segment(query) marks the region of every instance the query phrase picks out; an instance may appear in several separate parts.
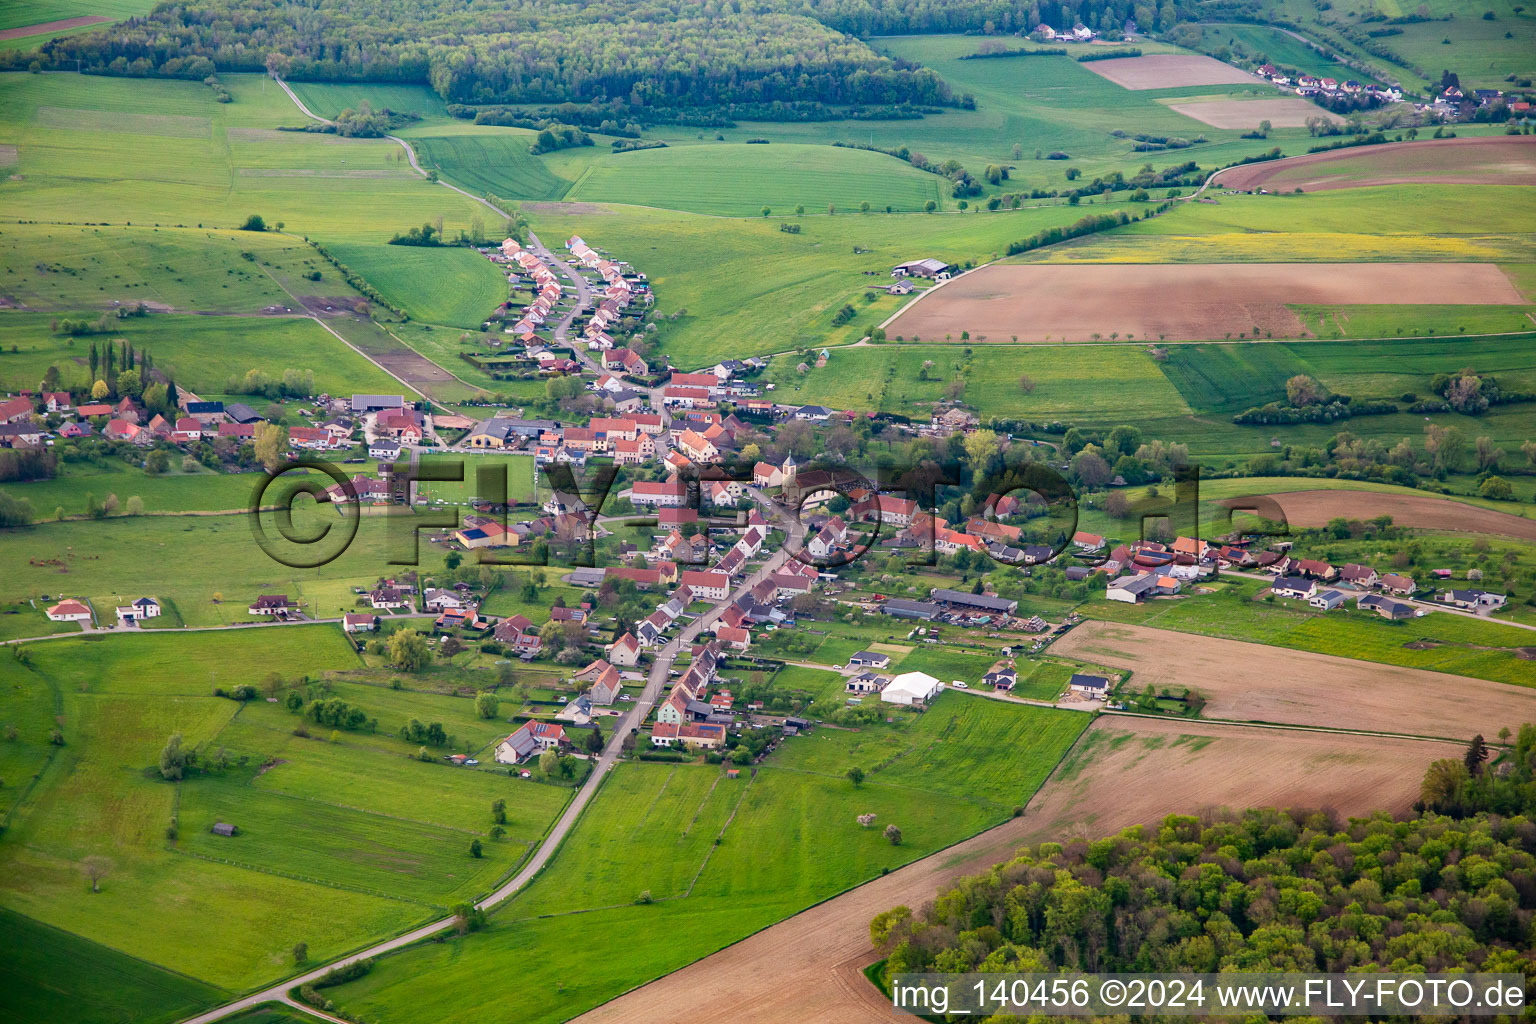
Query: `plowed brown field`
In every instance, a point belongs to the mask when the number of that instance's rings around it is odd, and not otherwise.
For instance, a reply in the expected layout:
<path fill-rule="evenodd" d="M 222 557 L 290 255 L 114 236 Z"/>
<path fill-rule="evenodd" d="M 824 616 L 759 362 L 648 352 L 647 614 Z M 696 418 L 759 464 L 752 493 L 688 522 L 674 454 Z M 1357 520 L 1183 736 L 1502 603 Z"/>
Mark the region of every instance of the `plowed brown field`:
<path fill-rule="evenodd" d="M 1101 718 L 1087 732 L 1031 803 L 1024 816 L 822 904 L 577 1018 L 583 1024 L 634 1024 L 677 1021 L 728 1021 L 739 1024 L 910 1022 L 912 1018 L 893 1013 L 860 972 L 877 957 L 868 940 L 868 922 L 876 913 L 902 903 L 917 908 L 960 875 L 977 872 L 1007 857 L 1019 846 L 1076 834 L 1103 835 L 1134 824 L 1155 822 L 1169 813 L 1193 813 L 1222 806 L 1330 807 L 1346 816 L 1379 809 L 1405 810 L 1416 797 L 1423 768 L 1434 758 L 1460 755 L 1460 747 L 1444 744 L 1129 718 Z"/>
<path fill-rule="evenodd" d="M 1126 624 L 1090 621 L 1072 630 L 1051 647 L 1055 653 L 1114 668 L 1133 670 L 1132 687 L 1190 687 L 1206 697 L 1205 718 L 1356 729 L 1458 739 L 1478 733 L 1493 737 L 1501 727 L 1515 728 L 1536 716 L 1536 691 L 1507 684 L 1437 672 L 1396 667 L 1319 654 Z M 1418 634 L 1405 631 L 1405 642 Z"/>
<path fill-rule="evenodd" d="M 1420 183 L 1536 185 L 1536 136 L 1497 136 L 1397 143 L 1383 146 L 1339 150 L 1235 167 L 1222 171 L 1216 179 L 1221 186 L 1245 190 L 1263 187 L 1288 191 L 1300 187 L 1306 192 L 1377 185 Z"/>
<path fill-rule="evenodd" d="M 1122 87 L 1133 90 L 1170 88 L 1197 85 L 1242 84 L 1262 84 L 1263 80 L 1228 64 L 1206 56 L 1187 54 L 1157 54 L 1137 57 L 1115 58 L 1084 62 L 1083 66 Z"/>
<path fill-rule="evenodd" d="M 1196 340 L 1220 339 L 1258 327 L 1278 338 L 1299 337 L 1303 326 L 1286 304 L 1522 304 L 1526 300 L 1497 265 L 1479 263 L 1259 263 L 1251 264 L 991 264 L 949 281 L 906 308 L 886 329 L 891 338 L 935 340 L 964 331 L 996 341 L 1082 341 L 1108 339 L 1112 333 L 1137 339 Z"/>
<path fill-rule="evenodd" d="M 1343 489 L 1319 490 L 1269 494 L 1284 511 L 1289 525 L 1320 528 L 1333 518 L 1367 520 L 1383 514 L 1392 516 L 1396 525 L 1414 528 L 1488 534 L 1536 542 L 1536 520 L 1452 500 L 1427 496 Z M 1222 499 L 1217 503 L 1230 506 L 1241 503 L 1243 499 Z"/>

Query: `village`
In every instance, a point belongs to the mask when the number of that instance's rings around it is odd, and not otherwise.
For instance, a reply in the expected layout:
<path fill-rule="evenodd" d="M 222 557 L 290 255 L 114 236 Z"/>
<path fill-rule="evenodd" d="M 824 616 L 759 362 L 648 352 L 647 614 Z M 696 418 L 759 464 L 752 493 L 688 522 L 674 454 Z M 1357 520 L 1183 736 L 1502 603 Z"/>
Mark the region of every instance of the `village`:
<path fill-rule="evenodd" d="M 600 556 L 594 565 L 564 571 L 560 582 L 583 592 L 579 600 L 556 599 L 543 614 L 488 615 L 480 609 L 488 588 L 471 582 L 436 583 L 412 573 L 382 578 L 333 620 L 280 592 L 260 595 L 246 611 L 252 621 L 279 624 L 334 620 L 360 649 L 375 635 L 424 626 L 436 645 L 480 647 L 523 665 L 553 665 L 564 681 L 559 698 L 527 715 L 489 753 L 495 762 L 524 773 L 545 751 L 583 756 L 593 732 L 628 720 L 641 747 L 723 757 L 746 735 L 798 736 L 829 713 L 917 714 L 944 691 L 1081 709 L 1125 706 L 1115 693 L 1125 675 L 1062 660 L 1057 685 L 1024 698 L 1015 693 L 1023 659 L 1049 658 L 1049 645 L 1079 622 L 1075 612 L 1053 623 L 961 574 L 914 597 L 877 593 L 862 583 L 865 555 L 900 556 L 917 565 L 1010 566 L 1023 575 L 1046 569 L 1111 601 L 1132 605 L 1181 599 L 1221 577 L 1267 581 L 1270 597 L 1328 614 L 1352 603 L 1391 622 L 1421 617 L 1433 610 L 1485 615 L 1504 606 L 1505 596 L 1476 589 L 1437 589 L 1404 576 L 1298 557 L 1291 544 L 1235 535 L 1214 543 L 1191 536 L 1120 543 L 1084 530 L 1056 535 L 1038 524 L 1042 504 L 1027 489 L 991 495 L 969 514 L 951 516 L 879 487 L 834 460 L 763 459 L 760 450 L 791 425 L 814 432 L 856 423 L 856 416 L 821 406 L 776 403 L 757 381 L 763 360 L 725 360 L 692 373 L 654 366 L 610 334 L 636 297 L 651 298 L 643 276 L 573 236 L 567 243 L 571 264 L 596 272 L 605 286 L 561 314 L 563 287 L 548 258 L 510 238 L 484 253 L 533 297 L 527 304 L 506 303 L 497 315 L 524 359 L 544 376 L 574 378 L 597 401 L 584 425 L 498 409 L 478 422 L 399 394 L 322 395 L 305 410 L 313 425 L 286 427 L 287 464 L 328 452 L 376 465 L 325 489 L 336 510 L 399 514 L 444 502 L 416 478 L 423 453 L 532 458 L 536 495 L 532 501 L 453 500 L 459 525 L 427 535 L 456 564 L 535 548 L 543 558 L 587 544 Z M 8 446 L 46 448 L 93 434 L 155 451 L 250 444 L 265 423 L 247 404 L 208 402 L 181 391 L 174 421 L 126 397 L 114 403 L 77 402 L 67 391 L 15 396 L 0 406 Z M 887 625 L 884 639 L 835 661 L 788 653 L 782 638 L 822 631 L 844 611 Z M 156 596 L 144 595 L 100 617 L 84 598 L 65 598 L 47 608 L 47 618 L 91 629 L 142 629 L 162 612 Z M 795 664 L 838 676 L 838 690 L 788 704 L 747 683 Z M 910 438 L 961 439 L 980 428 L 976 415 L 958 404 L 892 426 Z M 591 508 L 578 492 L 553 486 L 555 474 L 611 465 L 622 476 Z M 968 660 L 942 675 L 900 665 L 901 653 L 958 644 Z M 892 268 L 896 284 L 949 281 L 961 268 L 925 257 Z M 449 761 L 475 767 L 479 757 L 454 753 Z"/>

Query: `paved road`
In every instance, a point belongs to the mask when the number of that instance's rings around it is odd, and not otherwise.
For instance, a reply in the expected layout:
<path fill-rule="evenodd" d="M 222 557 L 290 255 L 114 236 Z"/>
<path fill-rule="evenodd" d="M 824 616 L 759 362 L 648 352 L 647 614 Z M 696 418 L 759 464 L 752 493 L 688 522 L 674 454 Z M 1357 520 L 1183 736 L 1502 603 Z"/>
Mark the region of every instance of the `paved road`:
<path fill-rule="evenodd" d="M 722 613 L 730 603 L 783 565 L 789 557 L 786 544 L 723 600 L 686 626 L 677 636 L 658 651 L 641 695 L 615 728 L 589 774 L 536 851 L 514 877 L 475 905 L 488 911 L 520 891 L 547 865 L 576 823 L 621 754 L 624 737 L 643 722 L 654 707 L 666 685 L 670 669 L 679 652 Z M 186 1019 L 182 1024 L 207 1024 L 265 1003 L 277 1001 L 329 1020 L 337 1020 L 290 999 L 286 993 L 292 988 L 315 981 L 333 969 L 394 951 L 451 929 L 453 917 L 439 919 L 259 991 Z M 767 513 L 798 542 L 803 539 L 804 528 L 761 491 L 754 491 L 753 496 L 763 504 Z"/>

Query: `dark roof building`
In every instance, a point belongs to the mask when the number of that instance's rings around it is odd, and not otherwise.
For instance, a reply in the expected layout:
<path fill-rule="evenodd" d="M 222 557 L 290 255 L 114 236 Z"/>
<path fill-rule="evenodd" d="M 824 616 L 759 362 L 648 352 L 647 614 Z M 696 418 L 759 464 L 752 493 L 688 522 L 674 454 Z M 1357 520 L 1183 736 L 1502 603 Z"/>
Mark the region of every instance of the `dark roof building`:
<path fill-rule="evenodd" d="M 940 605 L 932 602 L 924 602 L 898 598 L 892 598 L 885 601 L 880 608 L 884 614 L 900 618 L 917 619 L 930 621 L 938 617 L 942 610 Z"/>
<path fill-rule="evenodd" d="M 962 591 L 939 588 L 934 588 L 930 595 L 933 601 L 973 610 L 1012 615 L 1017 607 L 1017 601 L 1000 598 L 994 595 L 976 594 Z"/>

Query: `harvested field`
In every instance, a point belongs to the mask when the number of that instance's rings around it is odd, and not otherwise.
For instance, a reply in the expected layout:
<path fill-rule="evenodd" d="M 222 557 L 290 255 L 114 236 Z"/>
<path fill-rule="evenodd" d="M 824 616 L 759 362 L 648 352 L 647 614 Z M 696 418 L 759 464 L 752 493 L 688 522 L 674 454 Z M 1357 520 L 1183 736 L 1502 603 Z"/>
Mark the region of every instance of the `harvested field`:
<path fill-rule="evenodd" d="M 1211 126 L 1224 129 L 1257 129 L 1262 121 L 1267 120 L 1275 127 L 1303 127 L 1309 118 L 1320 117 L 1339 123 L 1342 119 L 1303 99 L 1297 97 L 1256 100 L 1238 100 L 1174 103 L 1168 104 L 1169 108 Z"/>
<path fill-rule="evenodd" d="M 891 337 L 934 340 L 966 330 L 973 337 L 1029 342 L 1098 340 L 1116 332 L 1125 339 L 1216 340 L 1258 328 L 1277 338 L 1300 337 L 1303 326 L 1287 304 L 1524 304 L 1522 295 L 1497 265 L 1470 263 L 1253 264 L 1101 264 L 1049 265 L 994 264 L 975 270 L 932 291 L 903 311 L 886 329 Z"/>
<path fill-rule="evenodd" d="M 1263 83 L 1262 79 L 1210 57 L 1198 55 L 1172 54 L 1157 54 L 1137 57 L 1119 58 L 1084 62 L 1084 67 L 1118 85 L 1131 90 L 1174 88 L 1186 86 Z"/>
<path fill-rule="evenodd" d="M 1398 184 L 1423 183 L 1536 185 L 1536 136 L 1498 136 L 1409 142 L 1326 152 L 1231 168 L 1220 173 L 1218 180 L 1222 186 L 1246 190 L 1264 187 L 1289 190 L 1300 187 L 1307 192 L 1333 189 Z"/>
<path fill-rule="evenodd" d="M 1084 623 L 1053 644 L 1053 653 L 1132 672 L 1131 687 L 1192 688 L 1208 699 L 1203 713 L 1207 718 L 1393 732 L 1419 736 L 1468 737 L 1476 733 L 1494 736 L 1502 726 L 1515 727 L 1536 712 L 1536 698 L 1527 690 L 1497 682 L 1422 670 L 1396 667 L 1276 647 L 1125 624 L 1094 621 Z"/>
<path fill-rule="evenodd" d="M 0 30 L 0 41 L 23 38 L 34 35 L 63 32 L 71 29 L 111 22 L 111 18 L 99 16 L 81 16 L 4 30 Z"/>
<path fill-rule="evenodd" d="M 658 1020 L 730 1020 L 739 1024 L 778 1024 L 784 1020 L 840 1024 L 912 1020 L 893 1011 L 860 973 L 876 956 L 868 940 L 868 922 L 876 913 L 897 905 L 920 906 L 961 875 L 983 870 L 1023 845 L 1079 834 L 1101 835 L 1178 812 L 1194 813 L 1222 806 L 1270 805 L 1332 808 L 1345 816 L 1379 809 L 1404 810 L 1416 799 L 1423 768 L 1435 758 L 1461 755 L 1456 745 L 1127 718 L 1102 718 L 1089 729 L 1029 805 L 1026 815 L 833 899 L 577 1018 L 583 1024 L 646 1024 Z"/>
<path fill-rule="evenodd" d="M 1278 502 L 1292 526 L 1321 527 L 1335 517 L 1364 520 L 1380 515 L 1391 515 L 1396 525 L 1421 529 L 1487 534 L 1536 542 L 1536 521 L 1514 515 L 1446 499 L 1425 496 L 1338 489 L 1276 493 L 1269 496 Z M 1223 499 L 1219 503 L 1228 507 L 1241 503 L 1242 499 Z"/>

